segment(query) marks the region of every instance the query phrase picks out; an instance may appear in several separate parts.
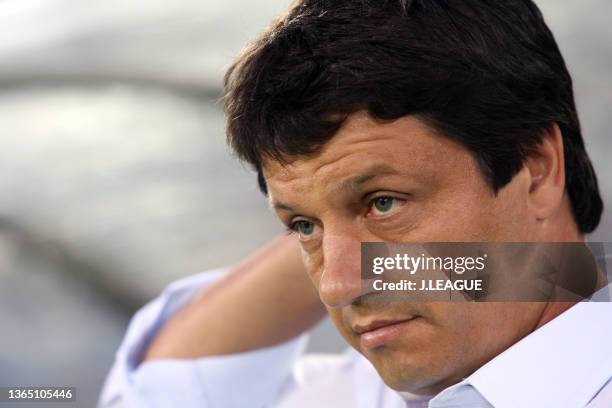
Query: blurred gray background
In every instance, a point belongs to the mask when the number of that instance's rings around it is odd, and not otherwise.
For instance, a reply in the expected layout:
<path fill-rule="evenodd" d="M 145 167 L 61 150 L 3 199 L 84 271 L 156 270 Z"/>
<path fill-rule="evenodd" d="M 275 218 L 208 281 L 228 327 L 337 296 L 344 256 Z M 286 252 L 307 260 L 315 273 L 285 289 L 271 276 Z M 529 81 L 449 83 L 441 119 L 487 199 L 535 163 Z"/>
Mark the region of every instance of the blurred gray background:
<path fill-rule="evenodd" d="M 223 117 L 219 101 L 223 71 L 248 39 L 259 33 L 290 1 L 286 0 L 229 1 L 209 0 L 0 0 L 0 128 L 2 132 L 0 164 L 0 386 L 49 385 L 77 386 L 78 406 L 92 408 L 130 315 L 172 280 L 200 271 L 234 263 L 281 231 L 256 186 L 254 175 L 229 155 L 224 142 Z M 612 202 L 612 140 L 607 133 L 612 126 L 612 25 L 608 24 L 612 3 L 608 0 L 542 0 L 538 2 L 560 45 L 572 73 L 588 151 L 595 164 L 606 204 Z M 310 349 L 335 352 L 344 346 L 327 322 L 318 329 Z M 608 213 L 592 240 L 612 241 L 612 217 Z"/>

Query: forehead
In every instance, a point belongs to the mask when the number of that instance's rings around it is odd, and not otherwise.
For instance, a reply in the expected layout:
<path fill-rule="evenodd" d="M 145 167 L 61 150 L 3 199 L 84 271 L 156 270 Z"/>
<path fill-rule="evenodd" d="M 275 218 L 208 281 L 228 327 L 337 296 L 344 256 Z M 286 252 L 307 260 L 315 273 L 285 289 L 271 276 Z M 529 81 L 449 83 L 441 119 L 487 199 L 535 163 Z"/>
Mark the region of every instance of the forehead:
<path fill-rule="evenodd" d="M 424 182 L 433 182 L 443 171 L 456 173 L 457 168 L 462 169 L 473 166 L 472 156 L 465 148 L 447 137 L 439 135 L 419 119 L 412 116 L 406 116 L 392 122 L 380 122 L 375 120 L 365 112 L 361 111 L 349 116 L 335 135 L 317 151 L 309 155 L 286 157 L 287 164 L 272 160 L 264 160 L 263 172 L 271 194 L 275 196 L 288 191 L 302 192 L 333 183 L 338 184 L 346 183 L 348 177 L 355 181 L 361 177 L 366 178 L 371 174 L 395 173 Z"/>

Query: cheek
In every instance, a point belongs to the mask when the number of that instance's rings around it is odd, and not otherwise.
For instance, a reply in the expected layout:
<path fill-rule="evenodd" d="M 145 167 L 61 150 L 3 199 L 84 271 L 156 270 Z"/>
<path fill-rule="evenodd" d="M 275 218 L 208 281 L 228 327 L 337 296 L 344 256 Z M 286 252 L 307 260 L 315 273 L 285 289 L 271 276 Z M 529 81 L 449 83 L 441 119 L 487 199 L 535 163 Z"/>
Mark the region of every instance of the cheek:
<path fill-rule="evenodd" d="M 331 308 L 326 306 L 329 315 L 336 328 L 343 338 L 354 348 L 359 350 L 358 338 L 352 331 L 344 325 L 344 321 L 342 315 L 342 309 L 336 308 Z"/>
<path fill-rule="evenodd" d="M 324 265 L 323 262 L 323 257 L 320 251 L 313 251 L 306 249 L 302 246 L 301 248 L 302 260 L 306 270 L 310 278 L 318 290 Z"/>
<path fill-rule="evenodd" d="M 458 193 L 452 198 L 448 198 L 440 201 L 436 208 L 432 209 L 431 214 L 435 214 L 429 223 L 430 231 L 437 236 L 433 241 L 437 240 L 487 242 L 497 242 L 520 241 L 529 235 L 526 229 L 526 207 L 516 192 L 512 189 L 502 189 L 496 195 L 486 186 L 482 186 L 482 188 L 470 191 L 466 189 L 463 193 Z"/>
<path fill-rule="evenodd" d="M 455 350 L 461 350 L 461 353 L 453 353 L 454 365 L 465 370 L 476 369 L 529 333 L 533 319 L 539 307 L 537 303 L 486 302 L 488 303 L 449 303 L 441 324 L 447 325 L 444 334 L 447 344 Z"/>
<path fill-rule="evenodd" d="M 424 212 L 424 217 L 420 220 L 418 228 L 413 231 L 412 240 L 419 242 L 485 242 L 491 240 L 490 236 L 495 236 L 499 226 L 503 224 L 487 200 L 482 198 L 478 200 L 473 199 L 462 202 L 459 198 L 437 201 Z"/>
<path fill-rule="evenodd" d="M 473 315 L 467 304 L 462 304 L 454 302 L 430 302 L 428 309 L 428 319 L 436 334 L 433 340 L 431 360 L 433 366 L 441 364 L 440 370 L 443 371 L 451 369 L 458 365 L 458 360 L 464 360 L 467 356 L 466 350 L 469 346 L 472 336 L 478 336 L 478 333 L 474 333 L 474 323 L 478 317 Z"/>

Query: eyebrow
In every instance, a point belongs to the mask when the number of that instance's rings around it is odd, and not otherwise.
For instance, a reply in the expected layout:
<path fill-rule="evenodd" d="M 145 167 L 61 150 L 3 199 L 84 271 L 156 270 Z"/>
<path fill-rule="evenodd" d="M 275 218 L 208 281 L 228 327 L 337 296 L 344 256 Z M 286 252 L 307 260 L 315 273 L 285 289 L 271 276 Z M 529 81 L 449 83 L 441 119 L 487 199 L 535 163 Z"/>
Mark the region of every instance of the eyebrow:
<path fill-rule="evenodd" d="M 380 164 L 371 167 L 364 171 L 363 173 L 338 182 L 334 189 L 340 192 L 354 191 L 359 189 L 364 184 L 379 177 L 390 175 L 396 175 L 400 174 L 398 170 L 386 164 Z M 273 208 L 279 210 L 283 210 L 291 212 L 296 212 L 296 210 L 289 205 L 279 201 L 275 201 L 271 203 Z"/>
<path fill-rule="evenodd" d="M 271 204 L 273 208 L 279 210 L 283 210 L 291 212 L 296 212 L 293 208 L 288 205 L 281 202 L 275 202 Z"/>
<path fill-rule="evenodd" d="M 396 175 L 400 173 L 397 170 L 390 166 L 385 164 L 381 164 L 369 168 L 360 175 L 357 175 L 348 179 L 340 181 L 335 188 L 340 192 L 347 191 L 352 191 L 356 190 L 364 184 L 370 181 L 379 177 L 390 175 Z"/>

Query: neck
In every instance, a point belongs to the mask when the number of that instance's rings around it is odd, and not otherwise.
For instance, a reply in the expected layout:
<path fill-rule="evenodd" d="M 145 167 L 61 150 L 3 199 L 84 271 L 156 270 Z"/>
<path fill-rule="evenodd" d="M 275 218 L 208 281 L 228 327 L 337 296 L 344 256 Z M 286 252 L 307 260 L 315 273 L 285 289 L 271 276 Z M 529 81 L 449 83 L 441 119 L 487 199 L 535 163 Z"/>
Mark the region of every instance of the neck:
<path fill-rule="evenodd" d="M 573 306 L 578 302 L 574 301 L 569 301 L 567 302 L 548 302 L 546 305 L 534 327 L 533 332 L 555 318 Z"/>

